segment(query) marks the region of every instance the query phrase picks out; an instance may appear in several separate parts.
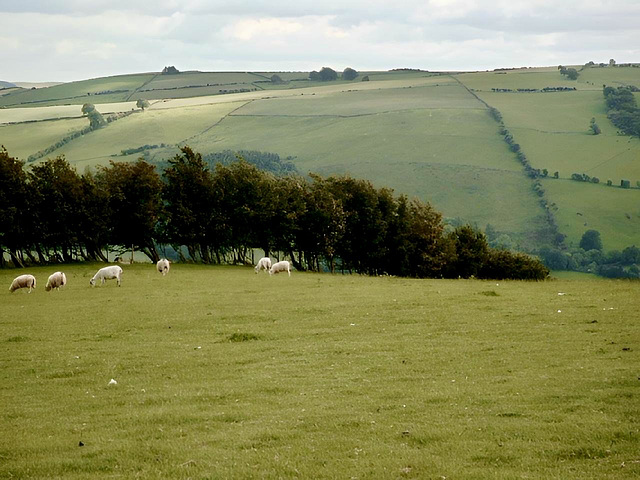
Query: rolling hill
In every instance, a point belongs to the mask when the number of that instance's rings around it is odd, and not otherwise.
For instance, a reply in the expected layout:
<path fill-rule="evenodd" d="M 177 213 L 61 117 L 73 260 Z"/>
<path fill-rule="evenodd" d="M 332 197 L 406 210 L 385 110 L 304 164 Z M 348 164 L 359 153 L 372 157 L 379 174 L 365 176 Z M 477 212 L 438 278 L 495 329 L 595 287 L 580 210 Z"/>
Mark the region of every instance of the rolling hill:
<path fill-rule="evenodd" d="M 514 245 L 529 250 L 557 243 L 559 233 L 566 236 L 565 245 L 577 245 L 585 229 L 599 229 L 606 251 L 640 244 L 640 173 L 640 139 L 619 135 L 607 118 L 601 85 L 640 85 L 640 68 L 583 68 L 577 81 L 568 80 L 554 67 L 449 74 L 418 71 L 362 72 L 354 81 L 310 82 L 306 72 L 191 72 L 169 75 L 153 73 L 126 75 L 64 84 L 36 90 L 18 89 L 0 97 L 0 141 L 14 157 L 41 161 L 33 155 L 88 124 L 80 110 L 82 103 L 93 103 L 101 113 L 129 113 L 105 127 L 69 141 L 41 158 L 63 155 L 80 169 L 115 161 L 134 160 L 143 154 L 123 155 L 123 150 L 151 146 L 143 152 L 148 161 L 162 161 L 176 154 L 184 144 L 204 154 L 226 150 L 257 150 L 292 157 L 299 171 L 324 174 L 347 173 L 431 202 L 452 224 L 467 222 L 508 236 Z M 509 148 L 489 107 L 500 112 L 505 127 L 519 145 L 533 169 L 547 169 L 549 176 L 537 180 L 528 177 L 516 154 Z M 599 185 L 569 180 L 574 172 L 600 178 Z M 589 133 L 590 119 L 595 119 L 603 132 L 596 136 Z M 134 106 L 137 99 L 147 99 L 151 105 L 144 112 Z M 622 179 L 630 180 L 632 188 L 618 188 Z M 270 81 L 276 73 L 283 82 Z"/>

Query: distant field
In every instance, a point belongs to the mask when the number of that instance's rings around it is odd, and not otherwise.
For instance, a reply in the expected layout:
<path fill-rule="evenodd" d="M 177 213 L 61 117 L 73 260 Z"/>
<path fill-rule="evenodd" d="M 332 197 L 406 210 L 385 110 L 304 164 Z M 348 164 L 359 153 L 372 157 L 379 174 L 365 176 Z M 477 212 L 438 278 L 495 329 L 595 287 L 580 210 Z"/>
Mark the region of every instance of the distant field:
<path fill-rule="evenodd" d="M 0 109 L 0 125 L 10 123 L 33 122 L 43 120 L 78 118 L 82 117 L 82 105 L 77 104 L 75 105 L 61 105 L 41 107 L 25 108 Z M 107 103 L 97 104 L 96 108 L 100 113 L 105 114 L 124 112 L 138 109 L 135 102 L 118 102 L 116 103 Z"/>
<path fill-rule="evenodd" d="M 556 203 L 559 209 L 555 214 L 560 231 L 567 235 L 570 243 L 577 247 L 584 232 L 590 229 L 600 231 L 604 249 L 609 250 L 616 249 L 620 250 L 632 245 L 640 246 L 640 189 L 622 189 L 618 187 L 608 187 L 602 184 L 596 185 L 568 180 L 556 180 L 548 179 L 543 182 L 543 186 L 548 193 L 549 198 Z"/>
<path fill-rule="evenodd" d="M 406 87 L 397 89 L 387 88 L 381 91 L 377 90 L 365 90 L 345 92 L 318 92 L 311 95 L 254 101 L 238 111 L 234 115 L 285 116 L 353 116 L 394 111 L 430 109 L 478 109 L 483 108 L 472 96 L 468 95 L 460 85 L 455 86 L 437 86 Z"/>
<path fill-rule="evenodd" d="M 552 174 L 557 170 L 561 178 L 570 178 L 574 172 L 600 178 L 601 184 L 611 179 L 613 184 L 619 186 L 622 179 L 630 180 L 633 187 L 640 178 L 640 139 L 617 135 L 616 130 L 606 116 L 606 109 L 601 84 L 595 91 L 586 91 L 542 93 L 506 93 L 478 92 L 479 97 L 501 112 L 506 126 L 534 168 L 546 169 Z M 560 231 L 565 234 L 573 245 L 577 245 L 583 233 L 588 229 L 597 229 L 605 239 L 605 249 L 620 249 L 633 244 L 640 245 L 640 223 L 629 222 L 620 210 L 638 210 L 634 207 L 640 200 L 640 190 L 622 192 L 578 182 L 566 182 L 556 183 L 549 181 L 544 183 L 548 201 L 561 207 L 555 214 Z M 609 71 L 609 80 L 629 79 L 628 73 L 633 74 L 640 80 L 640 69 L 622 68 L 618 69 L 594 69 L 600 72 Z M 596 136 L 589 134 L 590 118 L 595 118 L 603 133 Z M 588 217 L 588 221 L 575 213 L 580 212 Z"/>
<path fill-rule="evenodd" d="M 196 106 L 169 110 L 158 110 L 150 109 L 114 122 L 107 127 L 84 136 L 56 150 L 56 154 L 64 154 L 69 161 L 82 169 L 88 165 L 103 164 L 107 162 L 112 155 L 119 155 L 123 149 L 139 147 L 143 145 L 176 144 L 208 130 L 230 112 L 242 104 L 226 103 L 228 104 Z M 126 160 L 132 160 L 137 158 L 140 154 L 136 154 Z"/>
<path fill-rule="evenodd" d="M 575 87 L 580 90 L 588 90 L 601 89 L 601 86 L 594 86 L 583 82 L 570 80 L 565 76 L 560 74 L 556 67 L 548 67 L 550 68 L 521 69 L 492 72 L 478 72 L 458 75 L 457 78 L 471 89 L 482 91 L 491 91 L 492 88 L 507 88 L 515 90 L 519 88 L 532 89 L 541 89 L 545 87 Z"/>
<path fill-rule="evenodd" d="M 0 320 L 0 431 L 0 478 L 255 478 L 495 478 L 630 479 L 640 476 L 640 404 L 637 399 L 640 346 L 636 320 L 640 302 L 635 281 L 559 280 L 536 283 L 426 280 L 292 273 L 291 277 L 255 275 L 251 268 L 174 265 L 169 276 L 162 278 L 151 265 L 124 266 L 123 285 L 90 288 L 87 281 L 100 265 L 83 264 L 32 268 L 40 284 L 33 294 L 5 290 L 17 271 L 0 270 L 1 299 Z M 70 285 L 61 292 L 43 292 L 45 277 L 57 268 L 66 272 Z"/>
<path fill-rule="evenodd" d="M 379 187 L 388 186 L 400 192 L 428 201 L 448 219 L 459 219 L 469 222 L 483 231 L 489 223 L 498 231 L 509 235 L 516 245 L 530 249 L 534 249 L 547 239 L 548 232 L 542 209 L 538 204 L 528 181 L 521 173 L 461 165 L 394 161 L 393 162 L 364 162 L 345 165 L 331 165 L 315 170 L 319 173 L 325 175 L 348 172 L 359 178 L 372 178 Z"/>
<path fill-rule="evenodd" d="M 70 94 L 120 88 L 128 89 L 131 100 L 165 95 L 162 100 L 152 100 L 150 108 L 69 143 L 52 153 L 52 157 L 61 154 L 80 169 L 115 160 L 132 161 L 142 153 L 120 156 L 121 150 L 164 144 L 168 146 L 147 151 L 150 159 L 161 160 L 176 155 L 178 146 L 187 144 L 203 154 L 225 150 L 255 150 L 293 157 L 300 172 L 349 173 L 433 203 L 443 214 L 483 227 L 488 223 L 515 238 L 520 244 L 534 247 L 549 242 L 538 197 L 532 197 L 532 184 L 498 132 L 498 125 L 474 94 L 503 114 L 505 124 L 533 167 L 559 173 L 561 179 L 582 172 L 619 185 L 620 180 L 640 181 L 640 140 L 618 135 L 607 118 L 601 84 L 640 84 L 640 68 L 595 68 L 582 70 L 577 82 L 566 79 L 553 67 L 452 75 L 418 71 L 362 72 L 353 82 L 309 82 L 307 72 L 276 72 L 286 83 L 270 84 L 271 72 L 185 72 L 178 75 L 143 74 L 92 80 L 43 89 L 35 95 Z M 640 230 L 634 231 L 617 217 L 616 203 L 606 203 L 602 188 L 591 189 L 590 185 L 563 182 L 548 190 L 545 199 L 549 204 L 583 205 L 585 212 L 603 216 L 599 225 L 610 230 L 600 233 L 619 245 L 625 242 L 640 244 Z M 0 141 L 12 154 L 24 157 L 54 143 L 85 120 L 63 120 L 0 126 Z M 90 97 L 91 102 L 104 100 L 104 95 L 91 95 L 69 106 L 0 109 L 0 123 L 79 115 L 79 106 Z M 564 216 L 558 223 L 573 245 L 578 242 L 584 226 L 579 217 Z M 493 93 L 492 88 L 542 88 L 546 86 L 576 86 L 578 91 L 546 93 Z M 97 104 L 100 112 L 131 110 L 134 101 L 114 104 Z M 220 90 L 240 87 L 267 89 L 234 94 L 220 94 Z M 595 137 L 588 132 L 590 119 L 595 118 L 603 133 Z M 572 199 L 555 190 L 558 185 L 568 185 Z M 624 198 L 633 201 L 639 191 L 633 191 Z M 366 74 L 371 81 L 361 81 Z"/>
<path fill-rule="evenodd" d="M 586 68 L 580 72 L 580 76 L 578 80 L 582 82 L 590 82 L 601 90 L 603 84 L 614 86 L 623 86 L 634 85 L 640 88 L 640 68 L 626 67 L 618 67 L 614 68 Z"/>
<path fill-rule="evenodd" d="M 154 74 L 134 74 L 102 78 L 62 84 L 46 88 L 24 90 L 4 97 L 0 97 L 0 106 L 36 106 L 57 105 L 67 103 L 81 104 L 86 103 L 108 103 L 125 101 L 130 94 L 145 83 L 153 78 Z"/>
<path fill-rule="evenodd" d="M 89 123 L 86 118 L 78 118 L 74 119 L 37 122 L 30 124 L 26 128 L 25 124 L 0 125 L 0 144 L 4 145 L 12 156 L 25 160 L 30 155 L 46 148 L 55 143 L 65 136 L 73 132 L 85 128 Z M 25 130 L 29 131 L 29 135 L 25 135 Z M 0 117 L 2 114 L 2 110 L 0 110 Z"/>

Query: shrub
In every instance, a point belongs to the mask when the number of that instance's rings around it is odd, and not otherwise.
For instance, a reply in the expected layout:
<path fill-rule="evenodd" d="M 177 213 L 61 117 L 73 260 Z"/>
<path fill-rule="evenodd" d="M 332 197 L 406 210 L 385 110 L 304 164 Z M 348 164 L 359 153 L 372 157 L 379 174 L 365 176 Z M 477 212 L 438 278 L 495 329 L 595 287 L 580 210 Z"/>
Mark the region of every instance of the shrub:
<path fill-rule="evenodd" d="M 543 280 L 549 276 L 550 271 L 540 260 L 521 253 L 517 253 L 501 250 L 491 250 L 488 255 L 478 274 L 478 278 L 489 279 Z"/>

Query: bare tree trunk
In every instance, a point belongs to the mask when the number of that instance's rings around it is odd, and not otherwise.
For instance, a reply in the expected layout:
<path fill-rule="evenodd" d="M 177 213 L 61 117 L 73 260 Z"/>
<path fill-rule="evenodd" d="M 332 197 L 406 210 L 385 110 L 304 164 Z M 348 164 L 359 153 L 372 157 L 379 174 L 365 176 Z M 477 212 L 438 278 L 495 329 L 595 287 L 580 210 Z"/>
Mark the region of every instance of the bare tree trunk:
<path fill-rule="evenodd" d="M 16 251 L 11 251 L 10 249 L 9 253 L 11 260 L 15 267 L 19 267 L 23 268 L 25 267 L 23 262 L 22 261 L 19 257 Z"/>

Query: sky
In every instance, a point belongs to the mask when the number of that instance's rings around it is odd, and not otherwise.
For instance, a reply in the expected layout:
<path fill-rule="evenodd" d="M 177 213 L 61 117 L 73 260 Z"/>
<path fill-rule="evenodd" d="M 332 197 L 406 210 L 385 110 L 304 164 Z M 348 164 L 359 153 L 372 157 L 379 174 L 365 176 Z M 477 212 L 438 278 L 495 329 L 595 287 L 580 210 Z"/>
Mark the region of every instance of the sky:
<path fill-rule="evenodd" d="M 640 0 L 400 0 L 390 1 L 368 0 L 226 0 L 0 0 L 0 80 L 16 82 L 63 82 L 123 74 L 160 71 L 171 64 L 179 70 L 222 71 L 312 71 L 327 66 L 339 72 L 350 66 L 358 71 L 403 68 L 457 71 L 532 66 L 579 65 L 590 61 L 607 63 L 611 57 L 619 63 L 640 62 Z"/>

